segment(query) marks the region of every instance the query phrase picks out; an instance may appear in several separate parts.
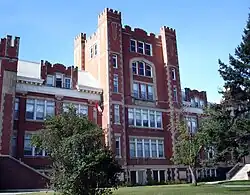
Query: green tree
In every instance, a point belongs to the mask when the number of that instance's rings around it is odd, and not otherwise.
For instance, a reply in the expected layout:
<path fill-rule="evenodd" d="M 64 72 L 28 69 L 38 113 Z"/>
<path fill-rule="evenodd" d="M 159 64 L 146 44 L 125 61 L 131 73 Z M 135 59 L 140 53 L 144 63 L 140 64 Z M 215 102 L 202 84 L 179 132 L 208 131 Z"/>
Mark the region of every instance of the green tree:
<path fill-rule="evenodd" d="M 215 146 L 217 154 L 217 161 L 228 160 L 228 155 L 232 156 L 231 160 L 234 162 L 238 162 L 245 156 L 249 154 L 250 139 L 250 119 L 249 115 L 250 109 L 250 13 L 249 15 L 246 27 L 243 32 L 242 41 L 239 46 L 235 50 L 235 56 L 229 55 L 229 64 L 226 64 L 219 60 L 219 72 L 224 81 L 224 90 L 219 92 L 223 95 L 221 103 L 213 105 L 211 107 L 207 112 L 208 117 L 202 122 L 202 129 L 208 132 L 208 137 L 211 143 Z"/>
<path fill-rule="evenodd" d="M 204 132 L 198 130 L 196 133 L 191 133 L 188 129 L 187 125 L 183 120 L 178 126 L 176 134 L 175 147 L 175 152 L 172 158 L 175 164 L 181 164 L 187 166 L 190 172 L 192 181 L 192 184 L 196 186 L 197 184 L 196 171 L 197 167 L 202 165 L 202 162 L 200 156 L 201 151 L 205 148 L 206 144 L 206 137 L 204 133 Z"/>
<path fill-rule="evenodd" d="M 34 136 L 32 140 L 33 144 L 41 148 L 46 149 L 52 162 L 52 172 L 51 179 L 52 189 L 64 193 L 62 194 L 78 195 L 80 194 L 85 195 L 112 194 L 112 189 L 117 188 L 119 180 L 118 181 L 118 176 L 121 171 L 121 167 L 115 159 L 113 154 L 108 148 L 104 146 L 104 142 L 103 131 L 96 125 L 88 120 L 86 117 L 77 115 L 73 107 L 69 107 L 69 111 L 48 119 L 45 122 L 45 129 L 41 130 L 38 135 Z"/>

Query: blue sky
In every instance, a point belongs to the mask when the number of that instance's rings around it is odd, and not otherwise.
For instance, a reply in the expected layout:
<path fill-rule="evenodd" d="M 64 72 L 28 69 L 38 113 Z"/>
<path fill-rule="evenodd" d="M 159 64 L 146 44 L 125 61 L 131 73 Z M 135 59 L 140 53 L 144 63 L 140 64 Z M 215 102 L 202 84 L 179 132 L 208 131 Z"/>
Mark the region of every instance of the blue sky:
<path fill-rule="evenodd" d="M 179 0 L 172 1 L 168 0 L 155 0 L 148 4 L 146 0 L 128 0 L 124 1 L 106 0 L 85 1 L 81 0 L 68 1 L 50 0 L 37 1 L 31 0 L 1 0 L 1 10 L 0 15 L 1 21 L 0 36 L 2 37 L 8 34 L 21 37 L 20 54 L 21 59 L 34 61 L 47 60 L 53 63 L 58 62 L 68 65 L 73 65 L 73 40 L 76 35 L 81 32 L 86 32 L 88 36 L 93 33 L 97 27 L 97 15 L 106 7 L 116 9 L 122 12 L 123 24 L 144 29 L 148 32 L 152 32 L 158 34 L 161 26 L 165 25 L 176 29 L 181 79 L 182 88 L 187 87 L 194 88 L 207 91 L 208 101 L 219 101 L 220 97 L 217 92 L 223 83 L 218 73 L 218 57 L 228 63 L 228 54 L 234 52 L 234 48 L 240 43 L 242 32 L 247 20 L 250 4 L 250 0 L 212 0 L 208 1 L 202 0 L 193 0 L 191 1 Z"/>

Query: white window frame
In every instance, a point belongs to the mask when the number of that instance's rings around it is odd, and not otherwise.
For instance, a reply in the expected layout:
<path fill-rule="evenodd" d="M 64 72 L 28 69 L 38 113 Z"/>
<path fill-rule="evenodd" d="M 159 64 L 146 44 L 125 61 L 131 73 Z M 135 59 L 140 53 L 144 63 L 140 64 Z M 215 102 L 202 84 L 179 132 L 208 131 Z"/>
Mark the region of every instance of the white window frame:
<path fill-rule="evenodd" d="M 145 50 L 144 42 L 140 41 L 136 41 L 138 42 L 137 47 L 137 53 L 143 54 L 145 54 L 144 48 Z M 139 42 L 140 43 L 142 43 L 142 48 L 140 46 L 140 48 L 139 47 Z M 142 53 L 139 52 L 139 48 L 140 50 L 141 48 L 142 50 Z"/>
<path fill-rule="evenodd" d="M 165 151 L 164 147 L 165 145 L 164 138 L 153 138 L 149 137 L 147 138 L 133 137 L 129 137 L 129 147 L 130 145 L 130 143 L 135 143 L 135 157 L 131 157 L 130 154 L 130 147 L 129 149 L 129 154 L 130 158 L 144 158 L 161 159 L 165 159 Z M 138 157 L 137 150 L 138 152 L 137 147 L 137 143 L 138 139 L 143 141 L 142 142 L 143 155 L 142 157 Z M 150 157 L 146 157 L 145 155 L 145 151 L 144 142 L 145 140 L 149 140 L 149 147 Z M 163 142 L 163 157 L 159 157 L 159 151 L 158 142 L 161 141 Z M 157 153 L 156 157 L 153 157 L 152 154 L 152 142 L 153 140 L 156 144 L 156 155 Z"/>
<path fill-rule="evenodd" d="M 146 66 L 145 62 L 139 61 L 137 62 L 138 66 L 138 74 L 139 76 L 145 76 L 146 74 L 145 75 L 146 71 Z M 140 72 L 140 63 L 144 64 L 143 65 L 143 74 L 141 75 Z"/>
<path fill-rule="evenodd" d="M 119 154 L 118 156 L 115 150 L 116 159 L 117 158 L 121 158 L 121 137 L 119 136 L 115 136 L 115 141 L 118 141 L 119 143 Z M 116 144 L 115 143 L 115 145 L 116 145 Z M 115 147 L 115 149 L 116 149 L 116 148 Z"/>
<path fill-rule="evenodd" d="M 152 56 L 152 44 L 146 43 L 145 44 L 144 48 L 145 46 L 145 52 L 143 52 L 147 55 L 149 54 L 146 54 L 146 45 L 150 46 L 150 52 L 149 56 Z"/>
<path fill-rule="evenodd" d="M 131 108 L 128 109 L 129 112 L 129 109 L 130 109 L 130 112 L 133 109 L 134 111 L 134 125 L 130 125 L 128 126 L 139 128 L 150 128 L 159 129 L 163 129 L 162 113 L 163 112 L 153 110 L 143 109 L 135 108 Z M 144 126 L 143 125 L 143 116 L 142 114 L 143 110 L 147 110 L 148 114 L 148 125 L 149 123 L 148 127 Z M 150 121 L 150 112 L 153 112 L 154 114 L 155 126 L 151 126 Z M 161 127 L 157 127 L 157 112 L 160 113 L 161 113 Z M 136 113 L 140 113 L 141 126 L 137 126 L 136 123 Z"/>
<path fill-rule="evenodd" d="M 14 107 L 14 120 L 18 120 L 19 118 L 19 110 L 20 102 L 20 98 L 15 98 Z"/>
<path fill-rule="evenodd" d="M 36 155 L 36 151 L 35 153 L 36 148 L 34 145 L 33 147 L 30 143 L 31 147 L 32 152 L 31 150 L 32 154 L 30 155 L 23 155 L 26 157 L 32 156 L 33 157 L 47 157 L 46 152 L 43 148 L 42 153 L 42 155 Z M 28 133 L 26 130 L 24 137 L 24 145 L 25 144 L 25 140 L 26 136 L 31 136 L 35 133 Z M 23 150 L 24 152 L 25 146 L 25 145 L 24 146 Z"/>
<path fill-rule="evenodd" d="M 178 98 L 177 87 L 173 87 L 173 100 L 174 102 L 178 102 Z"/>
<path fill-rule="evenodd" d="M 133 85 L 133 97 L 138 99 L 140 98 L 140 92 L 139 83 L 134 82 Z M 135 87 L 136 85 L 137 89 L 138 96 L 136 97 L 134 91 L 135 93 Z"/>
<path fill-rule="evenodd" d="M 46 81 L 46 85 L 49 86 L 50 86 L 54 87 L 55 85 L 55 80 L 54 75 L 47 75 Z M 48 84 L 48 78 L 51 78 L 52 80 L 52 84 L 50 84 L 52 85 Z"/>
<path fill-rule="evenodd" d="M 64 88 L 69 89 L 71 89 L 71 85 L 72 87 L 71 82 L 71 78 L 69 77 L 64 77 L 64 81 L 63 85 L 64 83 Z M 70 85 L 69 88 L 66 88 L 66 80 L 69 80 L 70 83 L 68 84 Z"/>
<path fill-rule="evenodd" d="M 59 73 L 56 73 L 55 76 L 54 86 L 58 88 L 63 88 L 64 84 L 64 79 L 63 74 Z M 60 76 L 61 80 L 61 87 L 57 87 L 56 85 L 56 81 L 57 77 L 59 78 Z"/>
<path fill-rule="evenodd" d="M 176 72 L 174 68 L 171 69 L 171 74 L 172 80 L 176 80 Z"/>
<path fill-rule="evenodd" d="M 54 102 L 54 111 L 53 115 L 55 115 L 55 112 L 56 108 L 55 101 L 53 100 L 39 99 L 31 98 L 26 99 L 29 100 L 34 100 L 34 114 L 33 119 L 27 119 L 25 115 L 25 119 L 27 121 L 44 121 L 46 119 L 47 115 L 47 102 Z M 37 111 L 36 112 L 37 106 L 37 101 L 44 101 L 44 119 L 42 120 L 36 119 Z M 27 109 L 27 107 L 25 110 L 25 114 L 26 116 Z M 27 106 L 27 100 L 26 102 L 26 106 Z"/>
<path fill-rule="evenodd" d="M 83 103 L 79 103 L 69 102 L 63 102 L 63 111 L 65 112 L 69 111 L 67 110 L 67 106 L 72 105 L 76 108 L 76 111 L 79 115 L 81 112 L 81 106 L 85 107 L 82 109 L 86 110 L 86 115 L 85 115 L 87 118 L 88 114 L 88 105 Z"/>
<path fill-rule="evenodd" d="M 118 74 L 114 74 L 113 79 L 113 92 L 115 93 L 119 93 L 119 84 L 118 80 L 119 82 Z M 115 90 L 116 88 L 117 86 L 117 90 Z"/>
<path fill-rule="evenodd" d="M 118 56 L 116 54 L 112 54 L 112 64 L 113 68 L 118 68 Z M 115 62 L 115 64 L 113 64 L 113 59 Z"/>
<path fill-rule="evenodd" d="M 144 76 L 152 78 L 153 77 L 152 66 L 148 64 L 144 63 L 144 70 L 145 68 L 144 72 Z M 146 75 L 147 70 L 147 66 L 150 67 L 150 72 L 151 76 Z"/>
<path fill-rule="evenodd" d="M 133 39 L 130 39 L 130 52 L 137 52 L 137 41 Z M 131 48 L 131 41 L 135 42 L 135 51 L 132 51 Z"/>
<path fill-rule="evenodd" d="M 120 124 L 120 105 L 116 104 L 114 106 L 114 124 Z"/>
<path fill-rule="evenodd" d="M 138 75 L 138 62 L 132 62 L 132 74 Z M 133 66 L 135 63 L 136 72 L 134 74 L 133 70 Z"/>

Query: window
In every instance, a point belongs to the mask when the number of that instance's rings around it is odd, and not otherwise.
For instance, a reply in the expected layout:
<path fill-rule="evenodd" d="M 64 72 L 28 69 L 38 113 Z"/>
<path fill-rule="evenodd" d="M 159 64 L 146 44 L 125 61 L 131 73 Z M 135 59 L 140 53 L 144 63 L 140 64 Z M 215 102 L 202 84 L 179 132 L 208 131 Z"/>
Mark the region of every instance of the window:
<path fill-rule="evenodd" d="M 42 150 L 31 145 L 31 140 L 32 134 L 25 133 L 24 142 L 24 156 L 47 156 L 47 154 L 45 150 Z"/>
<path fill-rule="evenodd" d="M 80 115 L 84 116 L 88 116 L 88 106 L 84 104 L 67 103 L 66 103 L 67 102 L 63 103 L 63 111 L 66 112 L 68 111 L 68 106 L 74 106 L 77 114 Z"/>
<path fill-rule="evenodd" d="M 54 86 L 54 76 L 52 75 L 47 75 L 46 84 L 48 86 Z"/>
<path fill-rule="evenodd" d="M 128 115 L 129 125 L 134 125 L 134 109 L 130 109 L 129 107 L 128 111 Z"/>
<path fill-rule="evenodd" d="M 138 40 L 137 45 L 138 45 L 137 52 L 143 54 L 144 52 L 144 43 L 139 41 Z"/>
<path fill-rule="evenodd" d="M 62 86 L 62 75 L 61 74 L 57 74 L 56 77 L 56 87 L 61 88 Z"/>
<path fill-rule="evenodd" d="M 95 55 L 97 55 L 97 44 L 94 45 L 94 51 L 95 49 L 94 53 L 95 51 Z"/>
<path fill-rule="evenodd" d="M 132 66 L 133 74 L 139 75 L 141 76 L 145 76 L 152 77 L 152 67 L 148 64 L 144 63 L 146 62 L 139 61 L 135 61 L 137 62 L 132 62 Z"/>
<path fill-rule="evenodd" d="M 147 85 L 148 90 L 147 91 L 147 99 L 149 100 L 153 100 L 154 99 L 153 86 L 151 85 Z"/>
<path fill-rule="evenodd" d="M 93 58 L 93 47 L 91 47 L 90 52 L 90 57 Z"/>
<path fill-rule="evenodd" d="M 151 77 L 152 75 L 152 73 L 151 66 L 147 65 L 146 66 L 146 76 L 147 76 Z"/>
<path fill-rule="evenodd" d="M 116 74 L 114 74 L 113 83 L 113 92 L 118 93 L 118 75 Z"/>
<path fill-rule="evenodd" d="M 189 131 L 191 134 L 195 134 L 197 131 L 197 118 L 195 117 L 186 117 L 187 124 Z"/>
<path fill-rule="evenodd" d="M 141 120 L 141 110 L 140 109 L 136 109 L 136 126 L 141 126 L 142 125 Z"/>
<path fill-rule="evenodd" d="M 35 120 L 43 120 L 47 117 L 49 116 L 53 116 L 55 111 L 55 102 L 53 101 L 38 99 L 27 99 L 26 104 L 26 119 Z"/>
<path fill-rule="evenodd" d="M 213 159 L 215 155 L 215 152 L 214 147 L 208 147 L 207 149 L 207 153 L 208 159 Z"/>
<path fill-rule="evenodd" d="M 145 75 L 144 72 L 145 72 L 144 69 L 144 63 L 142 62 L 138 62 L 139 66 L 139 75 L 145 76 L 143 75 Z"/>
<path fill-rule="evenodd" d="M 71 88 L 71 78 L 64 78 L 64 88 L 69 89 Z"/>
<path fill-rule="evenodd" d="M 159 181 L 158 172 L 157 170 L 153 170 L 153 180 L 158 182 Z"/>
<path fill-rule="evenodd" d="M 146 86 L 145 84 L 141 84 L 140 86 L 141 88 L 139 89 L 141 89 L 140 93 L 141 91 L 141 97 L 140 95 L 141 99 L 147 99 L 147 95 Z"/>
<path fill-rule="evenodd" d="M 139 98 L 139 84 L 137 83 L 133 83 L 133 97 L 138 98 Z"/>
<path fill-rule="evenodd" d="M 130 139 L 130 157 L 133 157 L 131 158 L 136 157 L 136 150 L 135 143 L 135 139 Z"/>
<path fill-rule="evenodd" d="M 116 137 L 116 152 L 115 150 L 116 157 L 121 157 L 121 148 L 120 141 L 120 137 Z"/>
<path fill-rule="evenodd" d="M 114 123 L 119 124 L 120 122 L 120 116 L 119 105 L 114 105 Z"/>
<path fill-rule="evenodd" d="M 18 120 L 19 116 L 19 98 L 15 98 L 14 112 L 14 120 Z"/>
<path fill-rule="evenodd" d="M 151 44 L 149 44 L 145 43 L 145 54 L 151 56 L 152 54 L 151 48 L 152 48 Z"/>
<path fill-rule="evenodd" d="M 176 80 L 176 76 L 175 69 L 172 69 L 171 72 L 172 80 Z"/>
<path fill-rule="evenodd" d="M 95 108 L 93 108 L 93 119 L 96 124 L 97 122 L 97 109 Z"/>
<path fill-rule="evenodd" d="M 114 68 L 118 68 L 117 55 L 113 54 L 115 55 L 112 55 L 112 63 Z"/>
<path fill-rule="evenodd" d="M 137 157 L 143 157 L 143 146 L 142 139 L 137 139 Z"/>
<path fill-rule="evenodd" d="M 160 128 L 162 128 L 162 113 L 157 111 L 149 110 L 145 109 L 141 110 L 142 109 L 135 109 L 131 108 L 129 109 L 128 110 L 128 116 L 129 124 L 130 126 L 143 127 Z M 134 121 L 134 117 L 135 115 L 135 119 Z"/>
<path fill-rule="evenodd" d="M 149 125 L 148 116 L 148 110 L 143 110 L 142 113 L 143 126 L 146 127 L 150 126 Z"/>
<path fill-rule="evenodd" d="M 157 128 L 161 128 L 162 126 L 162 113 L 160 112 L 156 112 L 156 116 Z"/>
<path fill-rule="evenodd" d="M 132 68 L 133 74 L 138 74 L 137 63 L 135 62 L 132 63 Z"/>
<path fill-rule="evenodd" d="M 134 40 L 130 40 L 130 51 L 132 52 L 136 52 L 136 41 Z"/>
<path fill-rule="evenodd" d="M 178 88 L 174 87 L 173 92 L 173 99 L 176 103 L 178 100 L 177 93 L 177 89 Z"/>
<path fill-rule="evenodd" d="M 130 147 L 130 157 L 132 158 L 136 157 L 143 158 L 163 158 L 165 157 L 164 152 L 164 140 L 162 139 L 151 139 L 135 138 L 131 138 L 129 139 Z"/>

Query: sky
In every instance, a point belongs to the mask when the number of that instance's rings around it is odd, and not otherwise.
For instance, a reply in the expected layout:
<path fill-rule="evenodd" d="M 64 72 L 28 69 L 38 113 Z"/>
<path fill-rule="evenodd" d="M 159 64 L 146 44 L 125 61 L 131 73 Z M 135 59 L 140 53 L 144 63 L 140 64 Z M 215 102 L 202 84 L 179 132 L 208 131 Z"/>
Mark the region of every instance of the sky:
<path fill-rule="evenodd" d="M 181 87 L 207 91 L 208 102 L 219 102 L 221 98 L 217 91 L 223 86 L 223 82 L 218 72 L 218 58 L 227 63 L 229 53 L 234 54 L 234 50 L 241 41 L 241 37 L 250 9 L 250 0 L 194 0 L 190 1 L 182 0 L 156 0 L 152 1 L 146 0 L 128 0 L 124 1 L 114 0 L 97 0 L 93 1 L 79 0 L 66 1 L 58 0 L 44 0 L 40 1 L 28 0 L 0 0 L 0 5 L 1 9 L 0 16 L 1 20 L 0 37 L 4 37 L 8 34 L 21 37 L 20 48 L 20 59 L 39 62 L 46 59 L 52 63 L 61 63 L 67 65 L 73 65 L 73 38 L 81 32 L 86 32 L 88 37 L 96 30 L 98 14 L 106 8 L 112 8 L 121 11 L 123 25 L 128 25 L 134 28 L 141 28 L 148 32 L 159 34 L 161 26 L 168 26 L 176 29 L 181 82 Z"/>

